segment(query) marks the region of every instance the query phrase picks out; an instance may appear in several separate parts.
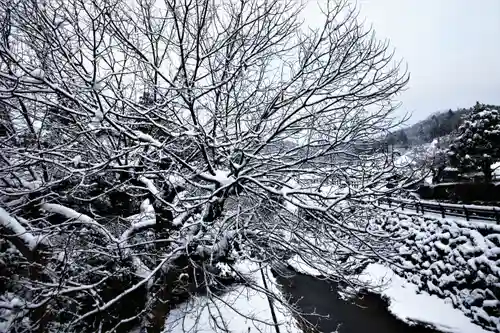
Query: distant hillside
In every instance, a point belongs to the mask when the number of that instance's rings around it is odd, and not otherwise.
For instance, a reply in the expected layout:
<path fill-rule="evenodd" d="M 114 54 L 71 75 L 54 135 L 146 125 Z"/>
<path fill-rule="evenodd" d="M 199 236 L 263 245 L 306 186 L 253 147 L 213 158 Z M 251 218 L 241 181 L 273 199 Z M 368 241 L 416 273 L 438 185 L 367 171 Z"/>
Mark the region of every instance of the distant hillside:
<path fill-rule="evenodd" d="M 460 108 L 456 110 L 452 110 L 437 112 L 425 119 L 411 126 L 394 132 L 388 135 L 387 139 L 387 143 L 391 145 L 400 145 L 407 146 L 420 144 L 431 141 L 436 138 L 446 136 L 451 134 L 458 129 L 464 120 L 472 111 L 474 108 L 473 106 L 469 108 Z M 485 104 L 486 106 L 499 109 L 500 111 L 500 106 Z"/>

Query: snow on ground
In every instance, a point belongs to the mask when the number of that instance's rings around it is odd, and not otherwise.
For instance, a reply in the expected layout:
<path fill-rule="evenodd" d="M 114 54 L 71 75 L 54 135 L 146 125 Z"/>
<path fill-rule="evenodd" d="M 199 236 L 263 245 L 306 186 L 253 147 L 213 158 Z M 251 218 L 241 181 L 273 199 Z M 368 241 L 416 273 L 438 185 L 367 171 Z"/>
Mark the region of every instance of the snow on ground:
<path fill-rule="evenodd" d="M 211 299 L 206 296 L 195 297 L 171 311 L 166 320 L 164 333 L 174 333 L 195 332 L 199 333 L 220 332 L 249 332 L 276 333 L 268 299 L 264 291 L 264 285 L 259 267 L 256 263 L 245 262 L 236 266 L 236 270 L 249 277 L 257 283 L 257 288 L 253 288 L 242 285 L 237 286 L 225 294 Z M 292 316 L 291 311 L 277 301 L 273 302 L 280 331 L 284 333 L 302 333 Z M 268 288 L 273 292 L 280 295 L 277 283 L 268 266 L 263 269 Z M 281 301 L 286 302 L 283 296 Z M 262 290 L 255 290 L 261 288 Z"/>
<path fill-rule="evenodd" d="M 410 154 L 405 154 L 403 155 L 402 155 L 395 160 L 394 163 L 395 166 L 400 168 L 405 167 L 413 163 L 414 161 L 414 160 Z"/>
<path fill-rule="evenodd" d="M 286 262 L 297 272 L 308 275 L 316 277 L 324 275 L 321 271 L 313 267 L 309 264 L 301 257 L 297 255 L 295 255 Z"/>
<path fill-rule="evenodd" d="M 426 150 L 426 154 L 431 157 L 435 155 L 439 150 L 439 143 L 438 139 L 434 139 L 427 147 Z"/>
<path fill-rule="evenodd" d="M 398 276 L 389 267 L 376 263 L 369 264 L 360 276 L 361 280 L 374 286 L 376 291 L 387 298 L 389 302 L 389 310 L 397 317 L 410 324 L 416 322 L 431 324 L 439 330 L 444 332 L 457 333 L 484 333 L 489 332 L 477 325 L 472 323 L 470 319 L 460 310 L 453 308 L 453 305 L 434 295 L 430 295 L 424 292 L 419 294 L 417 286 Z"/>

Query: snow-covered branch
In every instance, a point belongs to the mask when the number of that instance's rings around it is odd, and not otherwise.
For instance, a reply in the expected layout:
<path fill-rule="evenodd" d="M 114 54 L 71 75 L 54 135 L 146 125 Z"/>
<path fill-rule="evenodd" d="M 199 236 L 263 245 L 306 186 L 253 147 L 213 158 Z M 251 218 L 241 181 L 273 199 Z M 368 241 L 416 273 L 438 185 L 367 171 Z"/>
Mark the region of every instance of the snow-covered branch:
<path fill-rule="evenodd" d="M 44 210 L 48 212 L 61 215 L 67 218 L 75 221 L 85 225 L 89 225 L 108 238 L 108 240 L 118 244 L 119 240 L 112 235 L 107 229 L 97 222 L 85 214 L 79 213 L 72 209 L 58 204 L 45 203 L 40 207 Z"/>
<path fill-rule="evenodd" d="M 26 228 L 22 226 L 20 222 L 6 211 L 0 207 L 0 227 L 1 232 L 13 238 L 19 239 L 21 244 L 21 248 L 19 249 L 22 253 L 26 254 L 26 250 L 31 252 L 36 250 L 37 246 L 41 243 L 42 239 L 39 237 L 34 235 L 26 230 Z"/>
<path fill-rule="evenodd" d="M 379 257 L 385 250 L 382 231 L 368 229 L 367 222 L 379 218 L 366 203 L 403 188 L 405 179 L 392 180 L 396 169 L 393 158 L 381 147 L 385 133 L 396 126 L 394 96 L 406 86 L 408 75 L 393 58 L 388 44 L 378 43 L 357 19 L 356 12 L 344 1 L 330 1 L 322 12 L 320 28 L 312 31 L 300 22 L 303 8 L 292 1 L 230 1 L 222 7 L 209 1 L 62 2 L 51 0 L 0 4 L 0 19 L 5 22 L 0 41 L 0 204 L 1 237 L 17 239 L 26 252 L 34 251 L 43 235 L 52 250 L 42 251 L 37 270 L 24 269 L 24 261 L 13 255 L 8 258 L 23 282 L 14 281 L 8 292 L 24 292 L 40 309 L 26 317 L 36 321 L 47 318 L 49 330 L 127 331 L 126 325 L 156 325 L 153 330 L 162 330 L 162 319 L 151 320 L 152 314 L 203 286 L 208 290 L 222 278 L 221 262 L 259 261 L 264 264 L 279 261 L 293 253 L 321 258 L 340 276 L 353 266 L 337 257 Z M 63 316 L 44 316 L 44 311 L 63 312 Z"/>

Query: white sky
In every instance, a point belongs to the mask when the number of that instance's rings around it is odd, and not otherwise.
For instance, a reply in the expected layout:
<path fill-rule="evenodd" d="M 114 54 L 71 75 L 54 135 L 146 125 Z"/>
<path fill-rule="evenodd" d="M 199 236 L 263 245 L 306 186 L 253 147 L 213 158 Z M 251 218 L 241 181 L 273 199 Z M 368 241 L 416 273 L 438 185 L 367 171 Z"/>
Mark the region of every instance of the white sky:
<path fill-rule="evenodd" d="M 411 75 L 409 88 L 401 97 L 403 104 L 403 110 L 413 113 L 412 123 L 438 110 L 471 106 L 477 101 L 494 104 L 500 104 L 500 0 L 359 0 L 361 15 L 366 17 L 366 23 L 371 22 L 379 37 L 388 38 L 396 49 L 397 55 L 404 58 L 408 64 Z"/>
<path fill-rule="evenodd" d="M 476 101 L 500 105 L 500 0 L 358 0 L 362 18 L 366 19 L 366 24 L 372 24 L 379 38 L 389 39 L 392 47 L 396 48 L 396 56 L 405 60 L 412 75 L 407 91 L 399 97 L 403 104 L 401 111 L 413 113 L 411 124 L 436 111 L 472 106 Z"/>

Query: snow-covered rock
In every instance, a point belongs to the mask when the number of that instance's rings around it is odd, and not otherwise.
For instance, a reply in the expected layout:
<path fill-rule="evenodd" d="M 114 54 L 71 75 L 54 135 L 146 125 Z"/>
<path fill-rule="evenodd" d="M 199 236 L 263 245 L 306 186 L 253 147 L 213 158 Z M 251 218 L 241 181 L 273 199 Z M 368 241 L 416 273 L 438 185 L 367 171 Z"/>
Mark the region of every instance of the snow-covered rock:
<path fill-rule="evenodd" d="M 405 236 L 399 251 L 399 264 L 406 269 L 394 268 L 395 272 L 410 281 L 415 281 L 418 290 L 426 291 L 443 299 L 448 298 L 453 305 L 479 324 L 490 329 L 500 331 L 500 308 L 490 306 L 498 303 L 500 296 L 500 226 L 493 224 L 477 222 L 473 223 L 458 220 L 424 216 L 407 215 L 401 212 L 394 212 L 388 218 L 387 229 Z M 414 268 L 409 271 L 408 264 Z"/>

